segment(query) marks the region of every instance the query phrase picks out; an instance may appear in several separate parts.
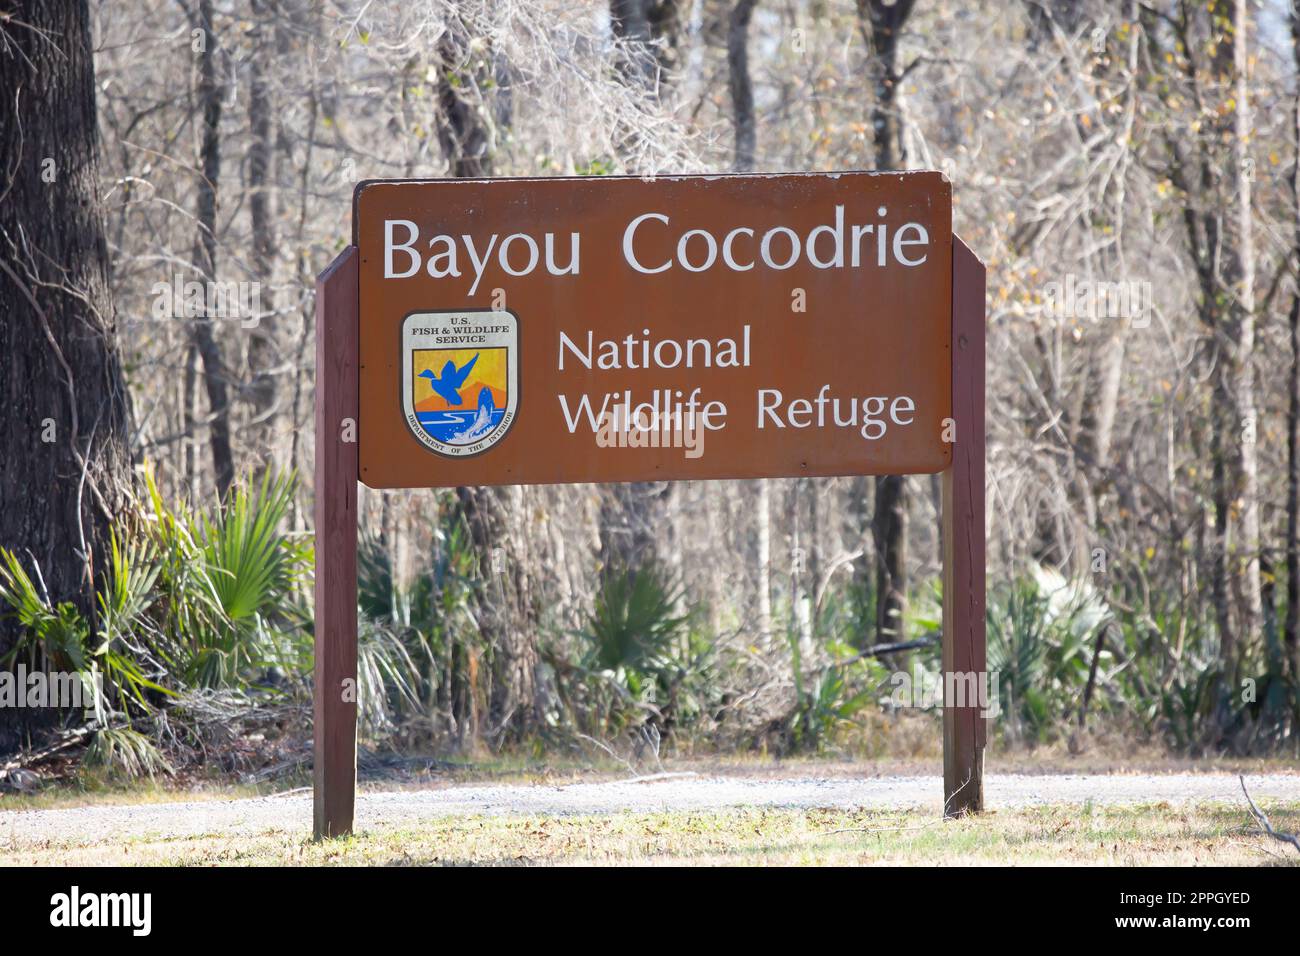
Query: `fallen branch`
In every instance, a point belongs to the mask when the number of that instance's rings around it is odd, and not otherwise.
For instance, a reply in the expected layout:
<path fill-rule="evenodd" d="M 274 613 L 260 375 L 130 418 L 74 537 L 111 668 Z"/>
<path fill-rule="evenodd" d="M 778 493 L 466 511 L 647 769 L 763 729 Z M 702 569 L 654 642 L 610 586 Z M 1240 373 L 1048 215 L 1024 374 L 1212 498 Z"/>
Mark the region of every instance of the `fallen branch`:
<path fill-rule="evenodd" d="M 934 645 L 939 640 L 934 636 L 927 636 L 922 638 L 903 642 L 879 644 L 874 645 L 853 656 L 832 660 L 815 670 L 820 674 L 839 667 L 845 667 L 871 658 L 918 649 Z"/>
<path fill-rule="evenodd" d="M 852 660 L 895 653 L 916 649 L 933 645 L 937 641 L 933 636 L 902 642 L 874 645 L 868 648 Z"/>
<path fill-rule="evenodd" d="M 1246 787 L 1243 775 L 1239 775 L 1239 780 L 1252 814 L 1257 822 L 1268 835 L 1282 842 L 1289 843 L 1300 853 L 1300 837 L 1275 830 L 1267 816 L 1260 810 L 1251 797 Z"/>
<path fill-rule="evenodd" d="M 252 783 L 258 783 L 265 782 L 302 766 L 312 760 L 312 754 L 306 753 L 245 775 L 245 781 Z"/>
<path fill-rule="evenodd" d="M 948 819 L 967 815 L 964 810 L 954 814 L 950 813 L 949 806 L 960 794 L 963 789 L 972 781 L 972 775 L 968 774 L 966 778 L 953 792 L 945 801 L 943 812 L 943 818 Z"/>
<path fill-rule="evenodd" d="M 575 734 L 578 739 L 586 741 L 598 747 L 613 759 L 623 764 L 627 769 L 630 775 L 634 777 L 638 775 L 638 771 L 632 762 L 623 757 L 614 751 L 612 747 L 601 741 L 588 735 L 581 733 Z"/>
<path fill-rule="evenodd" d="M 89 724 L 63 733 L 54 741 L 41 747 L 13 753 L 0 759 L 0 783 L 4 782 L 10 775 L 38 763 L 63 751 L 83 743 L 93 732 L 103 729 L 119 729 L 128 725 L 123 723 L 107 728 L 102 728 L 94 724 Z"/>
<path fill-rule="evenodd" d="M 669 779 L 692 778 L 697 777 L 699 773 L 692 771 L 678 771 L 676 772 L 663 772 L 642 776 L 635 776 L 620 782 L 627 783 L 647 783 L 660 781 Z"/>

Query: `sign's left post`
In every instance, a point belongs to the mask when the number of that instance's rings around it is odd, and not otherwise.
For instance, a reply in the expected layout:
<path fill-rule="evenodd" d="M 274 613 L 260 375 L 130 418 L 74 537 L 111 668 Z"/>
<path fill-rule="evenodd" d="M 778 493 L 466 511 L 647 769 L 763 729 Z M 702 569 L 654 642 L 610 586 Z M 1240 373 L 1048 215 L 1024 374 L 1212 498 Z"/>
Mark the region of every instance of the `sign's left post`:
<path fill-rule="evenodd" d="M 315 459 L 314 480 L 315 568 L 314 595 L 314 834 L 317 839 L 349 834 L 353 828 L 356 775 L 357 698 L 357 562 L 359 323 L 358 249 L 349 245 L 316 281 Z"/>

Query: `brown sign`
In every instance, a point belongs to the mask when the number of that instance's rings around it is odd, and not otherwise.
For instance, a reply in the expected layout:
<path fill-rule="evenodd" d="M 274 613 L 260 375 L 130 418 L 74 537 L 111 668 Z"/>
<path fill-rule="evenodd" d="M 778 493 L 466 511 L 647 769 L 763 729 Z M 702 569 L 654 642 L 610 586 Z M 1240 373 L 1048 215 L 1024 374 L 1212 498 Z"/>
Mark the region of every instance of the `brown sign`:
<path fill-rule="evenodd" d="M 950 184 L 937 172 L 665 177 L 366 182 L 358 186 L 353 217 L 359 257 L 359 459 L 361 480 L 373 488 L 670 479 L 929 473 L 947 469 L 952 459 L 952 248 Z"/>
<path fill-rule="evenodd" d="M 943 669 L 946 675 L 985 673 L 985 268 L 952 232 L 950 186 L 938 173 L 806 175 L 363 183 L 355 195 L 353 239 L 316 282 L 314 831 L 318 839 L 352 832 L 356 781 L 357 675 L 357 479 L 374 487 L 940 472 L 944 548 Z M 944 814 L 982 810 L 985 721 L 978 705 L 944 707 Z"/>

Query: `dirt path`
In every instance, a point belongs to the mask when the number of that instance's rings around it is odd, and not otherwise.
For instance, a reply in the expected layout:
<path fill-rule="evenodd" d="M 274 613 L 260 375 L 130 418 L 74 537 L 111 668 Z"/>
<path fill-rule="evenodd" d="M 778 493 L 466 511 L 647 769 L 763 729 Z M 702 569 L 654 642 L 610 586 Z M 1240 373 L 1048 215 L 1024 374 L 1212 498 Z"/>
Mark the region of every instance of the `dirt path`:
<path fill-rule="evenodd" d="M 867 778 L 831 778 L 745 779 L 721 776 L 670 775 L 641 780 L 563 785 L 458 785 L 431 789 L 360 793 L 356 820 L 360 830 L 401 826 L 434 816 L 487 814 L 558 815 L 630 811 L 699 810 L 732 807 L 827 808 L 940 808 L 941 780 L 936 776 L 898 776 Z M 311 794 L 294 793 L 285 796 L 233 800 L 0 812 L 0 853 L 49 843 L 85 845 L 133 839 L 163 839 L 214 834 L 230 836 L 281 832 L 305 833 L 311 829 Z M 1055 804 L 1221 803 L 1244 804 L 1236 775 L 1221 773 L 1103 775 L 995 775 L 986 780 L 986 797 L 991 807 Z M 1300 806 L 1300 774 L 1250 774 L 1246 779 L 1254 798 Z"/>

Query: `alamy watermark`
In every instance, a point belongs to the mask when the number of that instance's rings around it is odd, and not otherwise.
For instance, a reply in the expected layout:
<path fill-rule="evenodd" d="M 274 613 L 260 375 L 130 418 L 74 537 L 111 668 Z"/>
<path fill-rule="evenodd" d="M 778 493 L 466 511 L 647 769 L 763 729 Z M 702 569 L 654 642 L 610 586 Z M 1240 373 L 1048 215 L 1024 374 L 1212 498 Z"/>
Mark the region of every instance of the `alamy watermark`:
<path fill-rule="evenodd" d="M 630 408 L 627 404 L 614 405 L 612 410 L 601 413 L 595 436 L 597 446 L 604 448 L 681 448 L 686 459 L 697 459 L 703 455 L 705 434 L 707 430 L 705 417 L 694 409 L 688 413 L 680 410 L 664 412 L 655 404 L 648 403 Z"/>
<path fill-rule="evenodd" d="M 947 706 L 960 708 L 980 707 L 981 717 L 995 718 L 1001 713 L 999 685 L 1001 674 L 997 671 L 968 672 L 964 671 L 926 672 L 917 663 L 911 672 L 897 671 L 890 676 L 889 683 L 892 688 L 890 703 L 895 708 L 935 709 Z"/>
<path fill-rule="evenodd" d="M 145 937 L 151 934 L 152 894 L 147 892 L 83 892 L 78 885 L 72 885 L 67 893 L 55 893 L 50 899 L 51 910 L 49 920 L 51 926 L 57 928 L 130 928 L 134 937 Z"/>
<path fill-rule="evenodd" d="M 263 314 L 261 310 L 261 283 L 257 281 L 204 281 L 186 280 L 182 274 L 176 272 L 170 282 L 156 282 L 151 289 L 154 300 L 151 312 L 155 319 L 202 318 L 238 321 L 243 328 L 252 328 L 258 325 Z"/>
<path fill-rule="evenodd" d="M 1146 280 L 1130 280 L 1112 281 L 1092 279 L 1069 273 L 1060 281 L 1050 281 L 1043 286 L 1042 312 L 1050 317 L 1091 320 L 1114 319 L 1127 320 L 1133 329 L 1149 328 L 1153 307 L 1153 291 L 1151 282 Z"/>
<path fill-rule="evenodd" d="M 41 669 L 29 670 L 21 661 L 13 671 L 0 671 L 0 709 L 45 708 L 92 710 L 96 700 L 103 698 L 103 675 L 98 671 L 60 671 L 48 672 Z"/>

